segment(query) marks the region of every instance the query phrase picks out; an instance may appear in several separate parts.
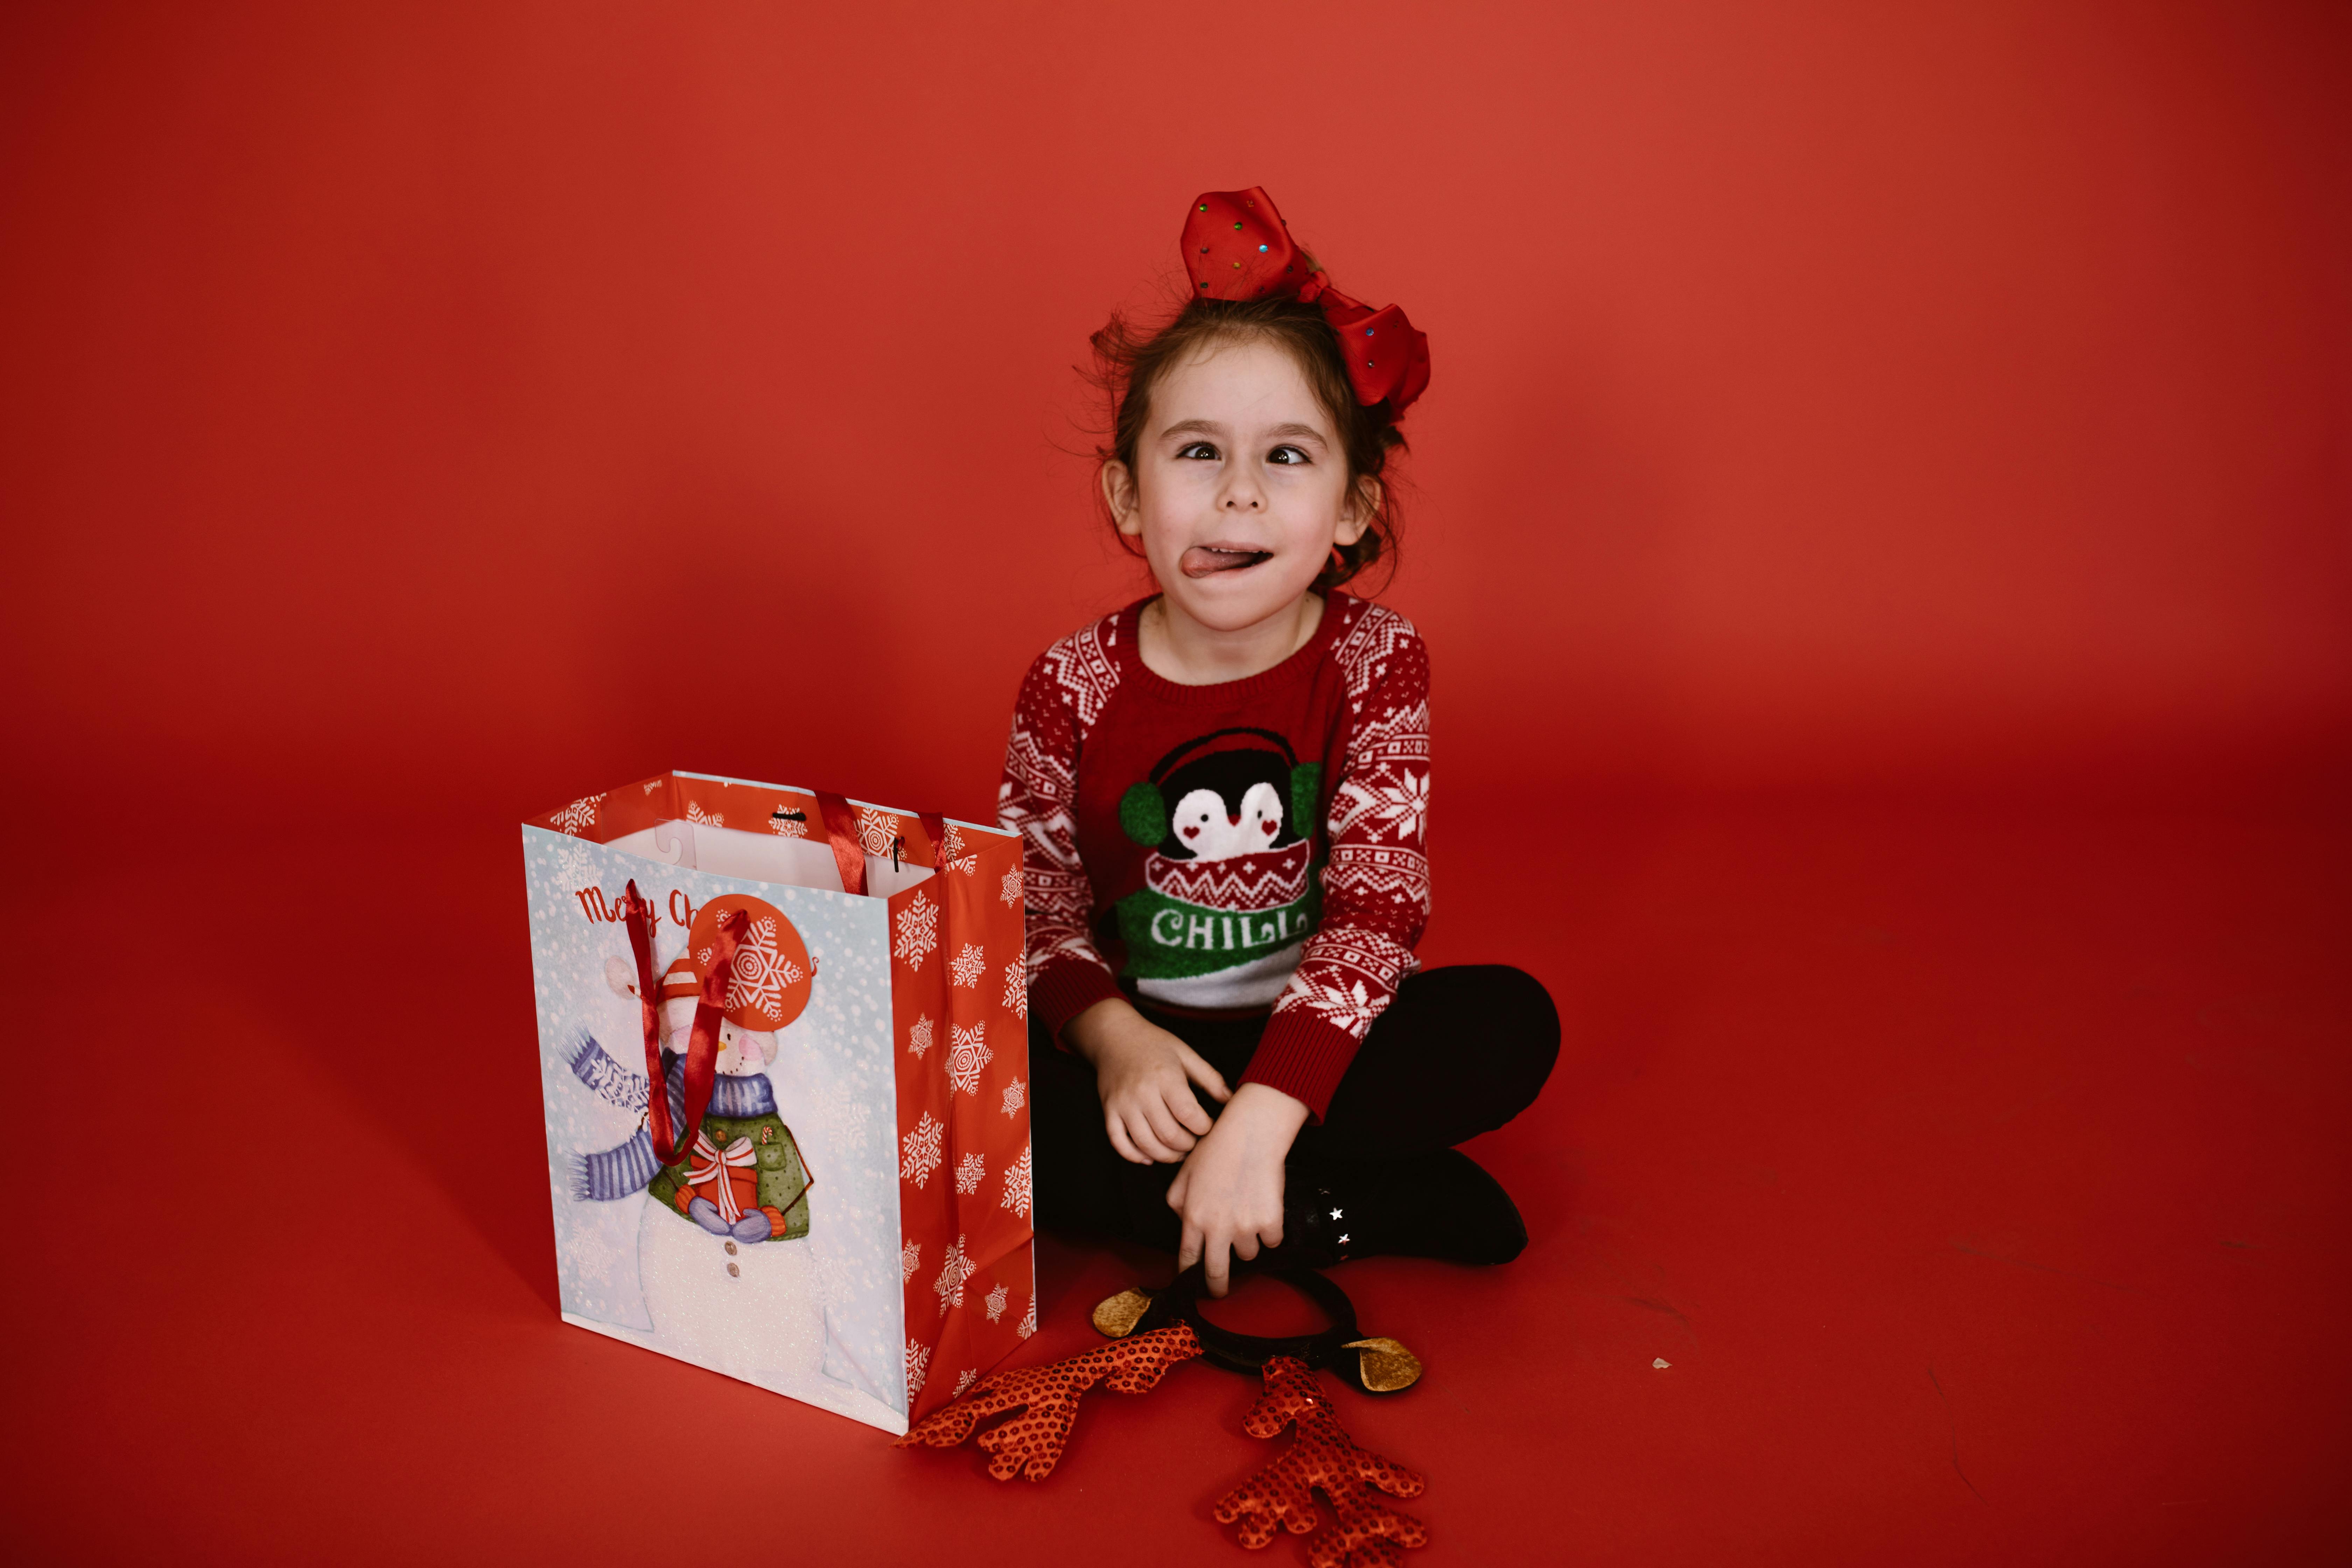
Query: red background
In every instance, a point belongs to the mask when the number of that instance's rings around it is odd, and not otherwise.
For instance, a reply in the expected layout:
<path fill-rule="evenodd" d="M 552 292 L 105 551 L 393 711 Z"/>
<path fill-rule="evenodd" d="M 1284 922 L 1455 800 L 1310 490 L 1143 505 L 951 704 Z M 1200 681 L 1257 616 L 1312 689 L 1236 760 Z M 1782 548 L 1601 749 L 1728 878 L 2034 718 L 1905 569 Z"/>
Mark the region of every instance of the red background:
<path fill-rule="evenodd" d="M 1688 5 L 1265 13 L 1243 41 L 1145 8 L 859 9 L 866 19 L 708 7 L 27 8 L 7 46 L 9 668 L 45 762 L 134 792 L 327 777 L 343 804 L 509 814 L 672 762 L 756 776 L 821 756 L 844 788 L 987 806 L 1010 693 L 1028 658 L 1135 581 L 1090 515 L 1077 361 L 1110 306 L 1164 298 L 1184 202 L 1198 188 L 1265 184 L 1353 292 L 1404 304 L 1433 339 L 1437 380 L 1415 417 L 1411 565 L 1393 594 L 1436 648 L 1454 787 L 1992 782 L 2268 772 L 2342 742 L 2352 702 L 2346 44 L 2339 7 L 1947 6 Z M 756 721 L 715 724 L 680 698 L 733 668 L 754 671 Z"/>
<path fill-rule="evenodd" d="M 1524 1369 L 1597 1368 L 1615 1333 L 1643 1383 L 1546 1382 L 1583 1471 L 1528 1471 L 1581 1559 L 1857 1558 L 2261 1559 L 2345 1528 L 2315 1479 L 2344 1457 L 2340 1352 L 2311 1337 L 2346 1281 L 2317 1244 L 2342 1225 L 2346 792 L 2352 771 L 2352 26 L 2335 5 L 1714 4 L 1626 6 L 1101 7 L 14 6 L 0 22 L 0 631 L 11 820 L 36 824 L 9 940 L 36 973 L 21 1163 L 88 1157 L 48 1126 L 98 1070 L 162 1074 L 145 1153 L 29 1190 L 13 1320 L 8 1531 L 55 1552 L 167 1540 L 186 1554 L 472 1552 L 579 1531 L 559 1494 L 585 1398 L 614 1426 L 717 1400 L 798 1454 L 846 1452 L 844 1427 L 555 1327 L 544 1208 L 483 1195 L 539 1169 L 514 822 L 579 794 L 672 766 L 830 786 L 900 805 L 986 814 L 1019 672 L 1045 642 L 1140 589 L 1089 510 L 1084 339 L 1111 308 L 1169 299 L 1183 204 L 1197 189 L 1264 184 L 1350 293 L 1404 305 L 1432 339 L 1435 382 L 1414 413 L 1405 569 L 1388 595 L 1432 639 L 1442 761 L 1433 956 L 1523 962 L 1562 996 L 1571 1056 L 1543 1107 L 1486 1155 L 1526 1195 L 1538 1246 L 1500 1279 L 1372 1265 L 1442 1342 L 1465 1292 L 1493 1291 L 1494 1365 L 1458 1344 L 1454 1405 L 1381 1405 L 1381 1442 L 1433 1468 L 1431 1563 L 1526 1557 L 1439 1464 L 1508 1424 Z M 1930 1270 L 1816 1353 L 1759 1340 L 1767 1380 L 1659 1413 L 1643 1335 L 1559 1303 L 1667 1300 L 1616 1275 L 1740 1268 L 1738 1322 L 1853 1297 L 1844 1263 L 1797 1263 L 1729 1215 L 1811 1158 L 1819 1234 L 1852 1239 L 1858 1201 L 1936 1250 L 2095 1278 L 2162 1304 L 2127 1331 L 2077 1303 L 1975 1302 Z M 1113 1529 L 1119 1461 L 1079 1453 L 1063 1492 L 1003 1501 L 957 1467 L 856 1451 L 839 1473 L 905 1530 Z M 1948 1311 L 1969 1345 L 2009 1347 L 2007 1415 L 1874 1416 L 1928 1396 L 1853 1359 Z M 324 1207 L 224 1197 L 223 1151 L 289 1125 L 357 1144 Z M 90 956 L 129 899 L 175 921 L 150 982 Z M 2042 1364 L 2057 1325 L 2116 1359 L 2061 1397 Z M 2152 1215 L 2186 1224 L 2281 1273 L 2222 1281 Z M 1057 1254 L 1066 1319 L 1132 1268 Z M 1593 1240 L 1605 1192 L 1691 1223 Z M 1874 932 L 1923 944 L 1918 967 L 1873 990 Z M 1249 1456 L 1221 1450 L 1156 1510 L 1192 1508 Z M 1957 1161 L 1997 1195 L 1964 1224 L 1940 1207 Z M 2195 1064 L 2213 1029 L 2252 1031 L 2219 1089 Z M 1916 1440 L 1918 1494 L 1871 1468 Z M 2095 1256 L 2152 1225 L 2136 1264 Z"/>

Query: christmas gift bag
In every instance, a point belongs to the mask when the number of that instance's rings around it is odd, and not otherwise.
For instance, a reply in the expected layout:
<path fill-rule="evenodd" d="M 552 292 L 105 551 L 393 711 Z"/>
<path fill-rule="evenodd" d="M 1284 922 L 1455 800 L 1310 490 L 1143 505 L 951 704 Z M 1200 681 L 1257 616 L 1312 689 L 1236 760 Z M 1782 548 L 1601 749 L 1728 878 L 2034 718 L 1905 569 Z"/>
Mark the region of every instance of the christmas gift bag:
<path fill-rule="evenodd" d="M 570 1321 L 897 1432 L 961 1392 L 1034 1331 L 1021 844 L 998 829 L 852 802 L 826 793 L 675 772 L 577 801 L 523 825 L 548 1151 L 563 1318 Z"/>

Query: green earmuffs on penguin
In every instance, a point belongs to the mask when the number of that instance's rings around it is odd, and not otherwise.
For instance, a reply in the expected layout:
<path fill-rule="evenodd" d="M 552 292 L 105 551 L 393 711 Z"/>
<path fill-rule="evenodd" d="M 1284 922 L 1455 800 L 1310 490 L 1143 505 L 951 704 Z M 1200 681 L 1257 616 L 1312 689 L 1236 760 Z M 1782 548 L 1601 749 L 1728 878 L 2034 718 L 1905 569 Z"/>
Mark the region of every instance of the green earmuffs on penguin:
<path fill-rule="evenodd" d="M 1188 741 L 1162 758 L 1147 779 L 1129 787 L 1119 801 L 1119 823 L 1129 838 L 1175 860 L 1218 859 L 1284 847 L 1310 835 L 1323 769 L 1320 763 L 1299 764 L 1288 742 L 1272 731 L 1236 727 Z"/>

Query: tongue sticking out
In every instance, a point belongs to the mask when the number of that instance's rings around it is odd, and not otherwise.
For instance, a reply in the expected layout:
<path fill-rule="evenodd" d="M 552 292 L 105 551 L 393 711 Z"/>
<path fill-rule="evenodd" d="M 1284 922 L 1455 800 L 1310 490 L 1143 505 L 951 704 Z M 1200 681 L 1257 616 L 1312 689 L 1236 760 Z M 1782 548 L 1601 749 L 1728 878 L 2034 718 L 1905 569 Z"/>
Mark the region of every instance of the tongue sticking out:
<path fill-rule="evenodd" d="M 1188 548 L 1180 559 L 1181 569 L 1188 577 L 1199 578 L 1224 572 L 1248 568 L 1270 558 L 1270 552 L 1197 546 Z"/>

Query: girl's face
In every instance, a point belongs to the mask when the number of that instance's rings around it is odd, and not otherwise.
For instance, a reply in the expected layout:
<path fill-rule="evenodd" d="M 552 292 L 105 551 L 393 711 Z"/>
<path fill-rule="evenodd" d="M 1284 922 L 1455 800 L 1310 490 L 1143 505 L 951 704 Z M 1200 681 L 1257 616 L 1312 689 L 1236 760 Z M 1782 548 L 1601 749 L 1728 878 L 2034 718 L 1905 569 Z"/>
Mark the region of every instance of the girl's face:
<path fill-rule="evenodd" d="M 1218 631 L 1238 631 L 1297 606 L 1337 545 L 1352 544 L 1366 530 L 1369 508 L 1349 482 L 1346 459 L 1330 418 L 1289 353 L 1270 342 L 1224 342 L 1165 372 L 1152 391 L 1149 422 L 1138 445 L 1135 469 L 1113 460 L 1102 471 L 1106 497 L 1119 531 L 1139 540 L 1152 573 L 1170 604 L 1201 625 Z"/>

